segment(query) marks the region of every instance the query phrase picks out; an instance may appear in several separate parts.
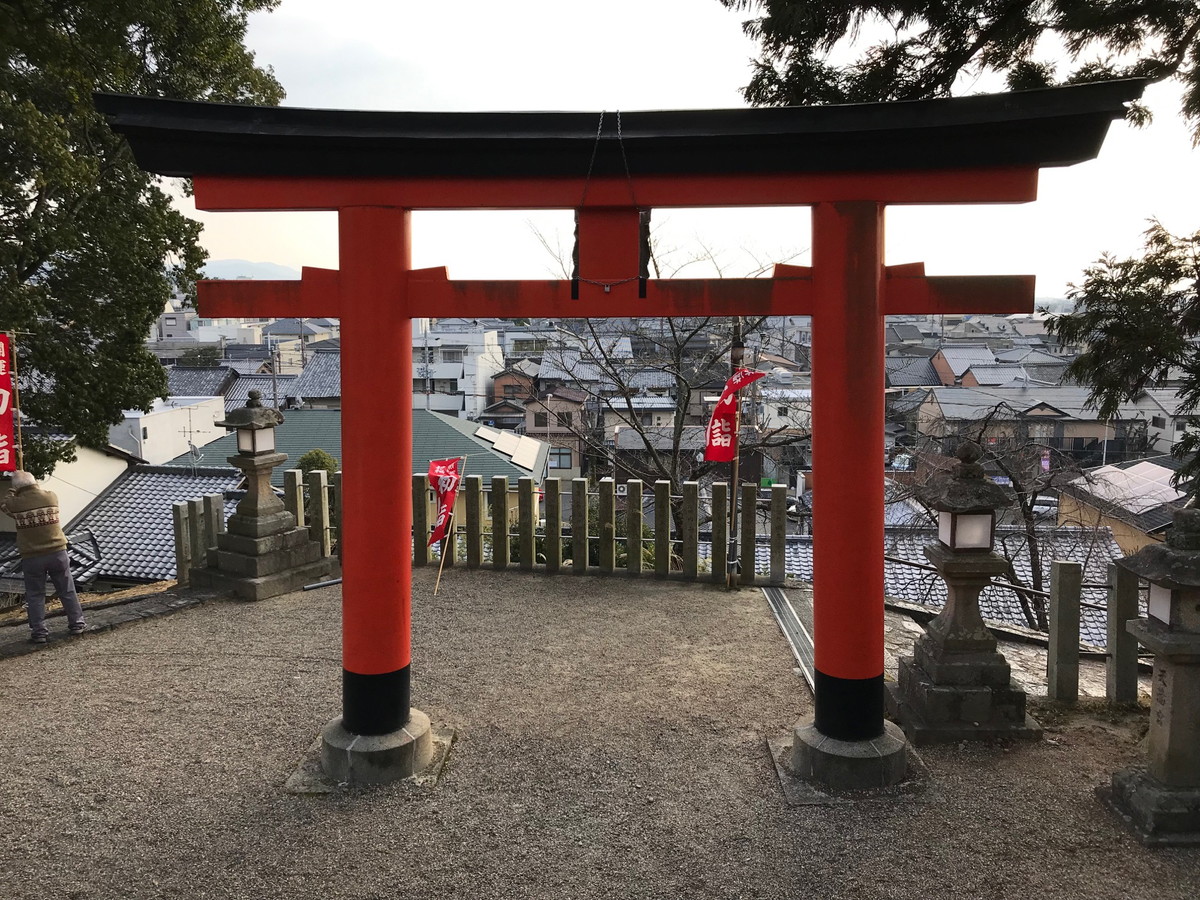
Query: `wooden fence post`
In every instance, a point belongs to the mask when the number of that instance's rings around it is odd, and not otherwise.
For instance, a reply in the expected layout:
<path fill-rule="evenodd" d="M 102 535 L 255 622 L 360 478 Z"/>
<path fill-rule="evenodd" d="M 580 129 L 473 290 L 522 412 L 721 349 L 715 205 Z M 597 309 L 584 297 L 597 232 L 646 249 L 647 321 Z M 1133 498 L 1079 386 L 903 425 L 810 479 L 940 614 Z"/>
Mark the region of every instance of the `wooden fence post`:
<path fill-rule="evenodd" d="M 413 474 L 412 480 L 413 528 L 412 539 L 413 545 L 412 549 L 414 566 L 426 566 L 430 560 L 430 552 L 428 544 L 430 533 L 428 510 L 428 474 Z"/>
<path fill-rule="evenodd" d="M 1049 640 L 1047 660 L 1047 694 L 1050 699 L 1071 703 L 1077 702 L 1079 693 L 1080 598 L 1082 582 L 1082 567 L 1079 563 L 1055 560 L 1052 564 L 1049 609 Z"/>
<path fill-rule="evenodd" d="M 466 525 L 466 560 L 469 568 L 480 568 L 483 560 L 483 481 L 481 475 L 469 475 L 464 479 L 465 491 Z"/>
<path fill-rule="evenodd" d="M 699 484 L 695 481 L 686 481 L 682 486 L 682 496 L 683 500 L 681 520 L 682 533 L 680 537 L 683 574 L 686 579 L 694 580 L 698 577 L 699 521 Z"/>
<path fill-rule="evenodd" d="M 633 479 L 627 481 L 625 510 L 627 570 L 630 575 L 641 576 L 643 569 L 643 500 L 642 496 L 643 484 L 641 480 Z"/>
<path fill-rule="evenodd" d="M 727 483 L 717 482 L 712 485 L 711 531 L 712 535 L 711 550 L 711 576 L 714 583 L 725 584 L 727 580 L 729 529 L 729 503 Z"/>
<path fill-rule="evenodd" d="M 655 481 L 654 492 L 655 501 L 654 514 L 655 564 L 656 576 L 665 578 L 669 574 L 671 557 L 671 528 L 672 524 L 670 482 L 666 480 Z"/>
<path fill-rule="evenodd" d="M 754 585 L 756 581 L 756 546 L 757 486 L 752 484 L 742 484 L 741 489 L 742 497 L 740 523 L 741 527 L 740 550 L 741 571 L 739 581 L 743 585 Z"/>
<path fill-rule="evenodd" d="M 172 504 L 172 515 L 175 550 L 176 582 L 180 585 L 187 585 L 190 581 L 191 547 L 189 506 L 186 501 L 180 501 Z"/>
<path fill-rule="evenodd" d="M 597 530 L 598 538 L 598 569 L 605 574 L 611 574 L 615 570 L 616 554 L 615 505 L 615 482 L 610 476 L 600 479 L 598 486 L 599 497 Z"/>
<path fill-rule="evenodd" d="M 313 469 L 308 473 L 307 482 L 310 505 L 312 513 L 309 533 L 309 537 L 319 543 L 322 557 L 329 557 L 332 553 L 332 545 L 330 523 L 330 500 L 328 492 L 328 473 L 323 469 Z"/>
<path fill-rule="evenodd" d="M 545 518 L 544 553 L 546 561 L 546 572 L 555 573 L 560 571 L 562 563 L 562 515 L 561 482 L 560 478 L 547 478 L 544 483 L 543 491 L 544 495 Z"/>
<path fill-rule="evenodd" d="M 289 469 L 284 471 L 284 493 L 283 500 L 286 510 L 295 516 L 297 527 L 304 527 L 305 523 L 303 472 L 299 469 Z"/>
<path fill-rule="evenodd" d="M 506 476 L 498 475 L 492 477 L 491 490 L 492 544 L 493 568 L 499 570 L 504 569 L 508 566 L 510 553 L 508 513 L 508 481 Z"/>
<path fill-rule="evenodd" d="M 518 480 L 518 501 L 519 513 L 518 528 L 519 564 L 521 569 L 527 571 L 533 570 L 535 561 L 536 530 L 535 526 L 534 509 L 533 478 L 521 476 Z"/>
<path fill-rule="evenodd" d="M 1136 703 L 1138 698 L 1138 646 L 1136 638 L 1126 630 L 1126 622 L 1138 617 L 1138 602 L 1139 582 L 1138 575 L 1125 568 L 1111 563 L 1108 567 L 1107 634 L 1106 696 L 1110 703 Z"/>
<path fill-rule="evenodd" d="M 572 530 L 572 572 L 576 575 L 586 575 L 589 563 L 588 504 L 587 480 L 582 478 L 572 479 L 572 508 L 571 512 Z"/>
<path fill-rule="evenodd" d="M 787 522 L 786 513 L 787 491 L 786 485 L 777 484 L 771 486 L 770 517 L 770 584 L 781 585 L 785 583 L 786 575 L 786 550 Z"/>

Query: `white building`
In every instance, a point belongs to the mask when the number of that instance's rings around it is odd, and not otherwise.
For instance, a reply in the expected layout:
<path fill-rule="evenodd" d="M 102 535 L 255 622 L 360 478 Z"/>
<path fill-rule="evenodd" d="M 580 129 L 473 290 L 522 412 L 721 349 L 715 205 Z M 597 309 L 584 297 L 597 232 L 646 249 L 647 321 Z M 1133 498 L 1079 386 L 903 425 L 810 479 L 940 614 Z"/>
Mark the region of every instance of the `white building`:
<path fill-rule="evenodd" d="M 477 419 L 489 404 L 493 377 L 504 369 L 504 358 L 499 332 L 493 329 L 461 330 L 456 319 L 454 330 L 444 330 L 435 325 L 430 327 L 428 319 L 414 320 L 413 408 L 427 409 L 466 419 Z"/>
<path fill-rule="evenodd" d="M 153 465 L 158 465 L 188 452 L 191 447 L 200 447 L 226 435 L 228 430 L 214 424 L 225 418 L 225 405 L 222 397 L 173 397 L 166 400 L 157 400 L 150 411 L 130 410 L 124 411 L 124 421 L 110 428 L 109 439 L 111 444 Z"/>

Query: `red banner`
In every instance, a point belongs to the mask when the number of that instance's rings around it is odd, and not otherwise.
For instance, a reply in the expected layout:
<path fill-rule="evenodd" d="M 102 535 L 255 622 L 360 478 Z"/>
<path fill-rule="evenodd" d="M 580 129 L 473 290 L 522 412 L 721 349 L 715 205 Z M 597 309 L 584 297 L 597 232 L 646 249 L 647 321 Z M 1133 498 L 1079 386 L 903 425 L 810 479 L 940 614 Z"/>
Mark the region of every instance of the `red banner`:
<path fill-rule="evenodd" d="M 737 392 L 742 388 L 765 376 L 766 373 L 744 368 L 740 368 L 729 378 L 711 416 L 707 431 L 705 459 L 709 461 L 731 462 L 737 454 Z"/>
<path fill-rule="evenodd" d="M 430 546 L 444 538 L 453 513 L 457 491 L 460 481 L 460 458 L 441 460 L 431 460 L 428 475 L 429 481 L 434 490 L 438 503 L 438 512 L 429 542 Z"/>
<path fill-rule="evenodd" d="M 0 471 L 11 472 L 16 470 L 13 391 L 11 348 L 10 337 L 6 334 L 0 334 Z"/>

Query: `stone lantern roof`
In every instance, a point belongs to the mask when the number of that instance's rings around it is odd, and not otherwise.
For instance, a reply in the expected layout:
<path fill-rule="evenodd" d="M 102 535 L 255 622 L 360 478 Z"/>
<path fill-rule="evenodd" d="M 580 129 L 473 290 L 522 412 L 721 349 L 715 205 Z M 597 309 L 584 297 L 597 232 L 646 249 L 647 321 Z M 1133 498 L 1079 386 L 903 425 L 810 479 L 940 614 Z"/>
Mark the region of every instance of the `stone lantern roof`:
<path fill-rule="evenodd" d="M 1150 582 L 1172 589 L 1200 587 L 1200 508 L 1178 508 L 1173 513 L 1173 527 L 1165 542 L 1148 545 L 1129 557 L 1119 560 L 1118 564 Z"/>
<path fill-rule="evenodd" d="M 233 409 L 228 413 L 224 421 L 218 421 L 213 424 L 221 427 L 248 430 L 258 430 L 277 427 L 285 421 L 283 415 L 276 409 L 263 406 L 261 399 L 262 395 L 260 391 L 250 390 L 246 406 Z"/>
<path fill-rule="evenodd" d="M 916 493 L 919 500 L 935 510 L 957 514 L 990 513 L 1011 503 L 1010 493 L 986 476 L 979 461 L 984 456 L 981 448 L 973 442 L 963 442 L 956 451 L 957 463 L 951 470 L 936 474 L 928 484 L 919 488 Z"/>

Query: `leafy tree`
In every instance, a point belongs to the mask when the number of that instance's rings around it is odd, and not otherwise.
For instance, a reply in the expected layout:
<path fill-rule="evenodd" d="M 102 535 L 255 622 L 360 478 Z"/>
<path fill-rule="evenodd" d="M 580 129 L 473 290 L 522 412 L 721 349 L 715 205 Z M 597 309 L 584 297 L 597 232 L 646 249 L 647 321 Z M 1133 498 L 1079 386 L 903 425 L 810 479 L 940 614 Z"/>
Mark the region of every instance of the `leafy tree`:
<path fill-rule="evenodd" d="M 958 0 L 943 3 L 859 0 L 720 0 L 728 8 L 761 14 L 743 23 L 745 32 L 760 43 L 762 53 L 743 95 L 754 105 L 812 104 L 917 99 L 948 96 L 961 77 L 975 78 L 990 72 L 1003 75 L 1012 90 L 1139 76 L 1159 81 L 1174 78 L 1184 85 L 1183 116 L 1194 124 L 1200 141 L 1200 6 L 1192 0 Z M 837 45 L 848 37 L 853 45 L 864 35 L 878 35 L 851 61 L 840 65 L 832 61 Z M 1060 67 L 1052 52 L 1066 57 L 1070 64 Z"/>
<path fill-rule="evenodd" d="M 306 478 L 309 472 L 316 470 L 324 470 L 331 476 L 341 468 L 338 461 L 328 452 L 318 448 L 309 451 L 300 456 L 297 462 L 297 466 L 304 474 Z"/>
<path fill-rule="evenodd" d="M 181 354 L 178 364 L 183 367 L 209 367 L 219 365 L 222 358 L 221 348 L 210 346 L 204 346 L 188 349 Z"/>
<path fill-rule="evenodd" d="M 279 0 L 0 0 L 0 116 L 4 138 L 0 143 L 0 327 L 16 332 L 23 413 L 27 418 L 74 435 L 79 444 L 102 447 L 123 409 L 146 408 L 167 390 L 164 371 L 142 342 L 173 290 L 190 291 L 206 253 L 197 244 L 200 226 L 174 209 L 160 180 L 139 170 L 123 140 L 112 133 L 92 105 L 93 90 L 232 102 L 278 103 L 284 92 L 270 71 L 259 68 L 243 45 L 248 13 L 272 9 Z M 75 442 L 56 444 L 29 435 L 24 465 L 39 476 L 49 473 L 57 461 L 73 459 Z"/>
<path fill-rule="evenodd" d="M 1155 221 L 1146 232 L 1144 257 L 1119 260 L 1107 255 L 1084 272 L 1083 283 L 1067 293 L 1076 305 L 1074 314 L 1052 318 L 1046 327 L 1063 342 L 1085 347 L 1068 369 L 1067 375 L 1090 386 L 1090 398 L 1103 418 L 1114 417 L 1120 404 L 1164 379 L 1172 368 L 1183 374 L 1178 413 L 1195 426 L 1200 400 L 1200 253 L 1200 232 L 1184 237 L 1174 236 Z M 1176 484 L 1191 484 L 1194 493 L 1200 468 L 1200 431 L 1190 426 L 1172 451 L 1186 461 L 1175 477 Z"/>

